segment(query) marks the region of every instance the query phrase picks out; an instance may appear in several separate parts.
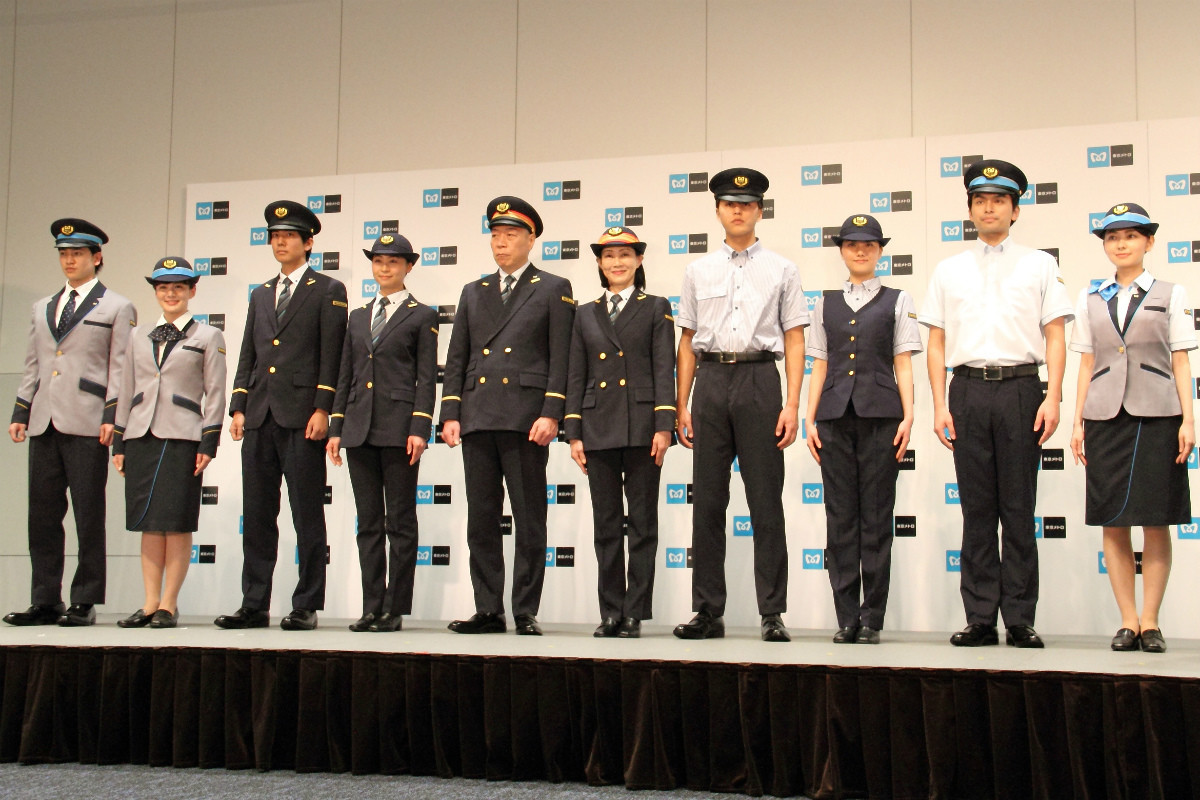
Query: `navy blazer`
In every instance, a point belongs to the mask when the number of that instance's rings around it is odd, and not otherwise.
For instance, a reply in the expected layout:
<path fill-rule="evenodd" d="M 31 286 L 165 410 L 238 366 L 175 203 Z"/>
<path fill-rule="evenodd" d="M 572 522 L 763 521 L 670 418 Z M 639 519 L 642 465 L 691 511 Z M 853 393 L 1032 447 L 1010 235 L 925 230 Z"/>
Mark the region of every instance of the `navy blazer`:
<path fill-rule="evenodd" d="M 673 319 L 667 299 L 636 291 L 614 322 L 610 321 L 604 295 L 581 308 L 576 316 L 571 342 L 565 424 L 567 440 L 582 439 L 585 450 L 648 446 L 657 431 L 673 432 L 676 420 L 675 391 L 675 344 Z"/>
<path fill-rule="evenodd" d="M 561 421 L 564 409 L 570 337 L 575 308 L 570 281 L 529 265 L 518 281 L 506 305 L 500 298 L 500 274 L 496 272 L 466 285 L 458 302 L 444 376 L 441 421 L 460 421 L 462 434 L 492 430 L 528 432 L 537 418 L 546 417 Z"/>
<path fill-rule="evenodd" d="M 371 327 L 378 299 L 350 313 L 329 431 L 329 437 L 341 437 L 343 447 L 356 447 L 366 443 L 377 446 L 406 447 L 409 435 L 428 439 L 431 431 L 436 390 L 438 325 L 436 312 L 411 296 L 393 310 L 376 343 L 372 344 Z"/>
<path fill-rule="evenodd" d="M 284 319 L 277 323 L 275 309 L 275 277 L 255 289 L 251 295 L 229 409 L 230 414 L 245 413 L 245 428 L 254 429 L 263 424 L 268 411 L 280 427 L 304 429 L 316 409 L 332 412 L 347 317 L 347 295 L 343 284 L 318 271 L 309 269 L 293 291 Z"/>

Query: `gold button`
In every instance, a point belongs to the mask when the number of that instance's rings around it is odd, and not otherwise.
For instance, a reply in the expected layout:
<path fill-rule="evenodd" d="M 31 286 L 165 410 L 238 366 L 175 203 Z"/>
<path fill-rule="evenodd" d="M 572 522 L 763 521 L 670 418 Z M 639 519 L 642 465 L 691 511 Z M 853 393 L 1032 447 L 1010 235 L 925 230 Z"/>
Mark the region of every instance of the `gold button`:
<path fill-rule="evenodd" d="M 849 338 L 849 340 L 853 342 L 854 341 L 856 340 L 856 337 L 852 335 Z"/>
<path fill-rule="evenodd" d="M 486 382 L 486 377 L 480 377 L 478 382 L 481 384 L 487 383 Z"/>
<path fill-rule="evenodd" d="M 63 351 L 59 350 L 55 352 L 57 356 L 61 356 L 63 355 Z"/>
<path fill-rule="evenodd" d="M 280 343 L 281 342 L 277 339 L 275 339 L 274 338 L 273 343 L 274 346 L 278 346 Z"/>
<path fill-rule="evenodd" d="M 373 382 L 369 380 L 366 384 L 366 388 L 368 389 L 372 389 L 373 387 Z"/>
<path fill-rule="evenodd" d="M 848 355 L 850 359 L 854 359 L 856 357 L 854 353 L 852 353 Z"/>
<path fill-rule="evenodd" d="M 626 381 L 625 379 L 621 379 L 619 382 L 620 387 L 621 386 L 625 386 L 626 385 Z"/>
<path fill-rule="evenodd" d="M 856 319 L 853 319 L 849 321 L 851 325 L 855 325 L 856 323 Z"/>
<path fill-rule="evenodd" d="M 512 348 L 510 347 L 506 347 L 504 350 L 505 353 L 510 353 L 512 352 Z"/>
<path fill-rule="evenodd" d="M 482 349 L 482 354 L 486 356 L 491 354 L 490 353 L 490 349 L 486 348 Z"/>
<path fill-rule="evenodd" d="M 605 381 L 601 381 L 598 387 L 602 389 L 606 388 L 607 384 Z"/>
<path fill-rule="evenodd" d="M 623 351 L 619 351 L 618 354 L 619 357 L 623 357 Z"/>
<path fill-rule="evenodd" d="M 600 352 L 598 357 L 601 361 L 607 358 L 607 354 L 604 352 Z"/>
<path fill-rule="evenodd" d="M 56 370 L 55 370 L 53 371 L 52 372 L 52 376 L 58 376 L 59 374 L 60 373 Z"/>
<path fill-rule="evenodd" d="M 274 366 L 270 366 L 268 372 L 269 370 L 269 373 L 273 374 L 276 372 L 276 368 Z"/>
<path fill-rule="evenodd" d="M 368 355 L 368 359 L 373 359 L 373 354 L 369 353 Z"/>
<path fill-rule="evenodd" d="M 854 370 L 849 370 L 848 374 L 851 376 L 852 376 L 855 374 Z"/>
<path fill-rule="evenodd" d="M 1122 354 L 1125 352 L 1125 348 L 1124 346 L 1120 346 L 1118 349 L 1119 353 L 1123 353 Z"/>
<path fill-rule="evenodd" d="M 504 384 L 508 384 L 509 383 L 509 379 L 506 377 L 502 379 L 502 383 Z"/>

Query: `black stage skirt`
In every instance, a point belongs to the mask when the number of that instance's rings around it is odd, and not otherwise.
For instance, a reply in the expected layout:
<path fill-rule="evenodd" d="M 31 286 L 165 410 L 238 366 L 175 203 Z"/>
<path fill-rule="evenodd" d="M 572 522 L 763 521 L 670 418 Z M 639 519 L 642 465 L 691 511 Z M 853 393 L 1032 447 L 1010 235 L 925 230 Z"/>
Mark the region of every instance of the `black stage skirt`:
<path fill-rule="evenodd" d="M 201 494 L 202 476 L 194 475 L 198 441 L 162 439 L 149 435 L 125 441 L 125 490 L 127 517 L 126 528 L 131 531 L 193 532 L 197 529 Z"/>
<path fill-rule="evenodd" d="M 1178 450 L 1178 432 L 1183 416 L 1159 417 L 1138 417 L 1131 415 L 1122 408 L 1116 417 L 1108 420 L 1085 420 L 1086 488 L 1086 524 L 1092 526 L 1124 527 L 1187 524 L 1191 522 L 1190 494 L 1187 465 L 1175 463 Z"/>

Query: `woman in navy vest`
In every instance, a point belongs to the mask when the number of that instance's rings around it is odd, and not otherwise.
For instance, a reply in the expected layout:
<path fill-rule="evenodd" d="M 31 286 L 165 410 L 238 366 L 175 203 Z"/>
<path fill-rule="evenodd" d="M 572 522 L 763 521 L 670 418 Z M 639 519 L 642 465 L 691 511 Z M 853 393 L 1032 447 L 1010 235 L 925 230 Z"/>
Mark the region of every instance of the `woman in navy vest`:
<path fill-rule="evenodd" d="M 1112 206 L 1092 232 L 1103 240 L 1105 253 L 1116 269 L 1111 277 L 1093 280 L 1079 297 L 1070 347 L 1081 355 L 1071 447 L 1075 461 L 1086 467 L 1086 524 L 1102 526 L 1105 563 L 1123 624 L 1111 641 L 1112 650 L 1162 653 L 1167 649 L 1157 620 L 1171 565 L 1170 524 L 1191 524 L 1190 494 L 1186 464 L 1195 444 L 1189 351 L 1197 347 L 1194 323 L 1183 286 L 1157 280 L 1143 267 L 1144 256 L 1152 250 L 1157 227 L 1143 207 L 1130 203 Z M 1143 609 L 1139 618 L 1135 597 L 1135 563 L 1131 540 L 1131 526 L 1143 526 Z"/>
<path fill-rule="evenodd" d="M 890 558 L 897 473 L 907 450 L 913 418 L 912 354 L 923 351 L 912 298 L 905 292 L 881 285 L 875 269 L 887 241 L 877 220 L 867 214 L 847 217 L 834 241 L 850 274 L 842 289 L 825 291 L 814 307 L 806 350 L 813 360 L 806 420 L 806 439 L 810 452 L 821 467 L 827 520 L 827 565 L 839 627 L 834 643 L 877 644 L 883 626 L 890 581 Z"/>

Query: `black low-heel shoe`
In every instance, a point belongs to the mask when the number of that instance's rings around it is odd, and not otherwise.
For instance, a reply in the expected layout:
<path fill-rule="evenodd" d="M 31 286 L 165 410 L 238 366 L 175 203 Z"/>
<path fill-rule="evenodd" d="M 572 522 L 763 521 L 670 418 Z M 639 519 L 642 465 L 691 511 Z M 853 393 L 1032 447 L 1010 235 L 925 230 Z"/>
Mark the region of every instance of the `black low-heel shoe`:
<path fill-rule="evenodd" d="M 1141 648 L 1143 652 L 1150 653 L 1165 653 L 1167 648 L 1165 641 L 1159 629 L 1150 629 L 1142 631 L 1141 638 Z"/>
<path fill-rule="evenodd" d="M 1135 651 L 1139 649 L 1140 641 L 1139 634 L 1128 628 L 1121 628 L 1111 640 L 1111 650 L 1120 652 Z"/>
<path fill-rule="evenodd" d="M 151 623 L 154 614 L 147 615 L 140 607 L 132 614 L 126 618 L 117 621 L 117 625 L 122 628 L 137 628 L 144 627 Z"/>
<path fill-rule="evenodd" d="M 159 609 L 152 617 L 149 623 L 149 628 L 173 628 L 177 626 L 179 615 L 177 610 L 174 614 L 164 609 Z"/>

